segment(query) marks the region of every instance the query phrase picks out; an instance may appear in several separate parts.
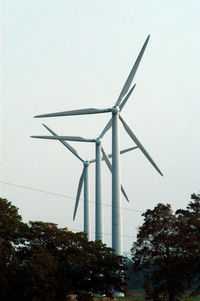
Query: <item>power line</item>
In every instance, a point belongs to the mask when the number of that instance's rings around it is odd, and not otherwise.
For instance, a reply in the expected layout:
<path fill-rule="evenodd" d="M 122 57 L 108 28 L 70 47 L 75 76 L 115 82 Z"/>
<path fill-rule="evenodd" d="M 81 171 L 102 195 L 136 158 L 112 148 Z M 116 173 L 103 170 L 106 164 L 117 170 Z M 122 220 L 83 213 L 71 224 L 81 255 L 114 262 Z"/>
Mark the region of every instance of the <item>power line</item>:
<path fill-rule="evenodd" d="M 16 184 L 8 182 L 2 181 L 0 181 L 0 183 L 7 185 L 8 185 L 24 189 L 35 191 L 48 194 L 61 197 L 73 199 L 77 199 L 76 198 L 68 195 L 55 193 L 54 192 L 50 192 L 45 190 L 37 189 L 32 187 Z M 134 212 L 139 213 L 143 213 L 143 211 L 139 210 L 138 210 L 127 208 L 122 207 L 121 209 Z M 111 207 L 111 205 L 103 203 L 103 206 Z M 91 203 L 96 203 L 93 201 L 88 201 Z M 83 201 L 82 198 L 81 201 Z"/>
<path fill-rule="evenodd" d="M 120 236 L 123 237 L 134 239 L 138 237 L 136 236 L 122 235 Z M 70 231 L 77 231 L 82 232 L 84 231 L 80 229 L 76 229 L 70 228 L 69 232 Z M 102 233 L 103 235 L 112 236 L 112 234 L 110 233 Z M 89 232 L 95 234 L 95 231 L 91 231 Z"/>
<path fill-rule="evenodd" d="M 66 197 L 73 199 L 75 199 L 76 198 L 67 195 L 54 193 L 52 192 L 42 190 L 33 188 L 31 187 L 15 184 L 7 182 L 1 181 L 0 182 L 0 183 L 13 186 L 16 187 L 17 187 L 30 190 L 36 191 L 44 193 L 46 193 L 57 196 Z M 125 235 L 121 235 L 121 237 L 131 238 L 133 239 L 137 237 L 135 236 L 136 237 Z M 72 229 L 72 228 L 69 230 L 74 231 L 78 231 L 82 232 L 82 230 L 80 229 Z M 140 212 L 132 209 L 131 209 L 122 208 L 122 209 L 134 211 L 138 212 Z M 111 234 L 109 233 L 103 233 L 104 235 L 111 236 Z M 112 205 L 104 204 L 104 206 L 110 206 Z M 95 234 L 94 230 L 89 232 Z M 95 202 L 89 201 L 93 203 Z"/>
<path fill-rule="evenodd" d="M 24 189 L 35 191 L 49 194 L 56 196 L 65 197 L 73 199 L 74 199 L 76 198 L 67 195 L 61 194 L 56 193 L 47 191 L 34 188 L 27 186 L 20 185 L 12 183 L 1 181 L 0 182 L 0 183 L 12 186 L 17 187 Z"/>
<path fill-rule="evenodd" d="M 56 196 L 58 196 L 72 199 L 76 199 L 75 197 L 67 196 L 69 195 L 60 194 L 43 190 L 39 189 L 36 189 L 28 186 L 20 185 L 12 183 L 1 181 L 0 182 L 0 183 L 16 187 L 29 190 L 45 193 L 50 194 Z M 138 210 L 130 209 L 126 208 L 122 208 L 122 209 L 131 211 L 139 213 L 142 213 L 142 211 Z M 135 236 L 121 235 L 121 237 L 124 237 L 134 239 L 137 237 Z M 74 229 L 70 228 L 71 231 L 78 231 L 82 232 L 84 230 L 78 229 Z M 111 236 L 111 234 L 109 233 L 102 233 L 107 236 Z M 112 206 L 108 204 L 104 204 L 102 205 L 107 206 L 111 207 Z M 89 232 L 95 234 L 94 230 Z M 91 203 L 95 203 L 94 201 L 90 201 Z"/>

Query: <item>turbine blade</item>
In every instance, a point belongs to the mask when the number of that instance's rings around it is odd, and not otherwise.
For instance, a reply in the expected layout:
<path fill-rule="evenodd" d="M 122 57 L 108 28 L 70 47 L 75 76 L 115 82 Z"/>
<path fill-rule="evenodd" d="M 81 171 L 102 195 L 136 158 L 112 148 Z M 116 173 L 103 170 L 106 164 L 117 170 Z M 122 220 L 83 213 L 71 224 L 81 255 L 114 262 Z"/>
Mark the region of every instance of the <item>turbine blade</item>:
<path fill-rule="evenodd" d="M 69 144 L 65 141 L 59 140 L 60 142 L 61 143 L 67 148 L 79 159 L 83 162 L 85 161 L 80 157 L 75 149 Z M 52 133 L 53 136 L 58 136 L 56 133 L 47 126 L 44 124 L 42 125 L 51 133 Z"/>
<path fill-rule="evenodd" d="M 93 159 L 88 161 L 89 163 L 89 164 L 97 162 L 96 161 L 96 159 Z"/>
<path fill-rule="evenodd" d="M 105 160 L 106 164 L 111 172 L 112 174 L 112 166 L 108 157 L 103 148 L 102 146 L 101 148 L 103 156 L 103 160 Z"/>
<path fill-rule="evenodd" d="M 34 116 L 34 118 L 51 117 L 69 116 L 77 115 L 94 114 L 102 113 L 111 112 L 112 109 L 111 108 L 101 109 L 90 108 L 86 109 L 74 110 L 61 112 L 51 113 L 43 114 Z"/>
<path fill-rule="evenodd" d="M 127 93 L 132 82 L 136 72 L 141 60 L 147 45 L 150 37 L 150 35 L 149 35 L 146 40 L 136 60 L 134 65 L 133 66 L 129 75 L 123 87 L 118 99 L 116 103 L 116 105 L 120 105 L 122 99 L 126 93 Z"/>
<path fill-rule="evenodd" d="M 75 207 L 74 209 L 73 220 L 75 219 L 77 210 L 78 208 L 80 197 L 81 192 L 83 184 L 84 174 L 84 170 L 85 166 L 83 169 L 83 171 L 80 178 L 78 188 L 76 199 Z"/>
<path fill-rule="evenodd" d="M 120 154 L 123 154 L 130 151 L 134 150 L 138 148 L 138 146 L 134 147 L 133 147 L 125 149 L 121 151 L 120 150 Z"/>
<path fill-rule="evenodd" d="M 122 185 L 121 184 L 121 189 L 122 193 L 127 201 L 129 202 L 129 200 L 125 191 Z"/>
<path fill-rule="evenodd" d="M 122 117 L 121 114 L 119 117 L 126 131 L 132 139 L 140 149 L 143 153 L 153 166 L 158 172 L 162 177 L 163 175 L 162 173 L 153 160 L 145 149 L 137 138 L 128 125 Z"/>
<path fill-rule="evenodd" d="M 107 131 L 111 128 L 112 124 L 112 120 L 111 118 L 103 130 L 99 137 L 102 138 L 103 138 L 103 137 Z"/>
<path fill-rule="evenodd" d="M 103 156 L 103 161 L 104 159 L 112 175 L 112 166 L 108 157 L 103 148 L 104 147 L 101 148 Z M 127 201 L 129 202 L 128 198 L 122 185 L 121 186 L 121 190 Z"/>
<path fill-rule="evenodd" d="M 133 150 L 138 148 L 138 146 L 133 147 L 129 148 L 128 148 L 121 151 L 120 150 L 120 154 L 124 154 L 125 153 Z M 89 160 L 89 162 L 90 164 L 96 162 L 96 159 L 91 159 L 93 160 Z M 112 154 L 106 155 L 108 156 L 108 158 L 112 158 Z M 102 157 L 102 160 L 104 160 L 104 157 Z"/>
<path fill-rule="evenodd" d="M 133 147 L 125 149 L 121 151 L 120 150 L 120 154 L 123 154 L 138 148 L 138 146 L 134 147 Z M 111 158 L 112 158 L 112 154 L 109 154 L 108 157 Z"/>
<path fill-rule="evenodd" d="M 30 136 L 33 138 L 47 139 L 54 140 L 61 140 L 59 141 L 65 140 L 69 141 L 84 142 L 94 142 L 97 140 L 93 139 L 88 139 L 77 136 Z"/>
<path fill-rule="evenodd" d="M 136 83 L 130 90 L 122 102 L 119 107 L 121 112 L 121 110 L 122 110 L 126 103 L 133 91 L 136 85 Z"/>

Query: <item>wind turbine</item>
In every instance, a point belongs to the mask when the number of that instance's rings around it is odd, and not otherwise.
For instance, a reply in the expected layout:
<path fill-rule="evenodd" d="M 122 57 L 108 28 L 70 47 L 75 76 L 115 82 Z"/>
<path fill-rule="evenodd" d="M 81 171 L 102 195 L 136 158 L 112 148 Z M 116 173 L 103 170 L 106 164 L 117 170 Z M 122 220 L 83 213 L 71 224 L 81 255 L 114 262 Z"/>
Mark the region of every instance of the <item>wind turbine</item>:
<path fill-rule="evenodd" d="M 88 185 L 89 187 L 88 178 L 88 169 L 90 162 L 81 158 L 77 151 L 71 145 L 65 141 L 61 140 L 59 140 L 63 145 L 83 163 L 83 170 L 80 177 L 77 194 L 76 199 L 75 207 L 74 210 L 73 219 L 75 219 L 76 214 L 80 197 L 82 186 L 84 186 L 84 231 L 87 235 L 89 241 L 89 231 L 90 227 L 89 220 L 90 222 L 89 215 L 89 198 Z M 54 137 L 58 137 L 58 135 L 52 130 L 47 126 L 44 123 L 43 126 L 50 132 L 51 132 Z M 30 137 L 34 138 L 36 137 L 32 136 Z"/>
<path fill-rule="evenodd" d="M 121 109 L 125 104 L 128 98 L 125 97 L 126 94 L 131 92 L 133 88 L 129 91 L 132 82 L 143 55 L 149 40 L 150 36 L 149 34 L 133 66 L 127 79 L 115 104 L 113 107 L 104 109 L 98 109 L 92 108 L 76 110 L 53 113 L 39 115 L 35 118 L 47 117 L 68 116 L 76 115 L 95 114 L 112 112 L 112 119 L 108 123 L 102 132 L 100 136 L 101 139 L 112 125 L 112 246 L 116 254 L 123 255 L 122 240 L 122 217 L 121 210 L 120 187 L 120 159 L 119 152 L 120 154 L 119 141 L 119 119 L 122 123 L 124 128 L 128 134 L 135 143 L 140 149 L 153 166 L 158 172 L 159 174 L 163 176 L 162 173 L 148 153 L 130 128 L 126 122 L 122 117 L 120 113 Z"/>
<path fill-rule="evenodd" d="M 82 186 L 84 181 L 84 192 L 86 186 L 86 193 L 84 193 L 84 217 L 85 215 L 84 222 L 84 232 L 88 233 L 89 225 L 89 207 L 86 203 L 88 203 L 89 198 L 88 197 L 88 179 L 87 172 L 89 164 L 96 162 L 96 175 L 95 179 L 96 183 L 96 192 L 95 209 L 96 213 L 95 217 L 95 240 L 99 240 L 103 241 L 103 216 L 102 193 L 102 187 L 101 164 L 101 160 L 104 159 L 108 167 L 112 174 L 112 166 L 108 157 L 112 157 L 112 154 L 108 155 L 106 153 L 102 146 L 102 142 L 100 138 L 92 139 L 88 139 L 80 137 L 74 136 L 58 136 L 55 132 L 45 125 L 43 125 L 48 131 L 52 133 L 53 136 L 30 136 L 33 138 L 49 139 L 54 140 L 58 140 L 65 146 L 74 154 L 77 156 L 77 151 L 68 144 L 66 140 L 70 141 L 81 142 L 91 142 L 95 143 L 96 147 L 96 159 L 88 161 L 84 161 L 79 155 L 78 158 L 84 163 L 84 168 L 79 183 L 75 207 L 73 219 L 75 219 L 76 213 L 78 207 Z M 121 151 L 120 153 L 122 154 L 127 152 L 138 148 L 137 145 L 136 147 L 132 147 Z M 121 190 L 128 202 L 129 201 L 124 189 L 121 184 Z M 101 159 L 101 153 L 102 152 L 103 156 Z M 83 179 L 81 178 L 83 174 Z M 84 177 L 85 172 L 86 176 Z"/>

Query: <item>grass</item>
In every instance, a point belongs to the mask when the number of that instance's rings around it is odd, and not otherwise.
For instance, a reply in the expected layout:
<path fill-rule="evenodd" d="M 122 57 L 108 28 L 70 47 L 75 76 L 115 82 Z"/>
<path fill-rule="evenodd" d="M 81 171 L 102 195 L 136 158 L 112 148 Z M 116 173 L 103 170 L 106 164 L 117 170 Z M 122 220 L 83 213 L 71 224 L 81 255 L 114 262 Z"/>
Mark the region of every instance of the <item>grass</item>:
<path fill-rule="evenodd" d="M 125 299 L 129 300 L 133 300 L 131 299 L 136 300 L 144 300 L 145 299 L 144 294 L 140 294 L 136 295 L 138 294 L 133 294 L 132 296 L 122 297 L 117 297 L 118 300 L 127 300 Z"/>
<path fill-rule="evenodd" d="M 95 300 L 98 301 L 109 300 L 128 301 L 134 301 L 138 300 L 139 301 L 146 300 L 144 296 L 145 295 L 140 294 L 138 295 L 123 297 L 114 297 L 114 299 L 108 299 L 104 297 L 95 297 Z M 184 301 L 200 301 L 200 296 L 183 296 L 185 297 L 180 297 L 179 300 Z M 77 300 L 75 296 L 70 300 Z M 165 301 L 168 299 L 166 298 L 162 298 L 163 301 Z M 151 301 L 153 300 L 148 300 Z"/>
<path fill-rule="evenodd" d="M 117 297 L 116 299 L 120 301 L 120 300 L 127 301 L 145 300 L 146 300 L 144 296 L 139 295 L 139 296 L 123 297 Z M 200 300 L 200 296 L 186 296 L 178 298 L 183 301 L 198 301 Z M 166 300 L 165 298 L 164 300 Z"/>
<path fill-rule="evenodd" d="M 196 301 L 200 300 L 200 296 L 184 296 L 182 297 L 178 297 L 179 300 L 184 301 Z"/>

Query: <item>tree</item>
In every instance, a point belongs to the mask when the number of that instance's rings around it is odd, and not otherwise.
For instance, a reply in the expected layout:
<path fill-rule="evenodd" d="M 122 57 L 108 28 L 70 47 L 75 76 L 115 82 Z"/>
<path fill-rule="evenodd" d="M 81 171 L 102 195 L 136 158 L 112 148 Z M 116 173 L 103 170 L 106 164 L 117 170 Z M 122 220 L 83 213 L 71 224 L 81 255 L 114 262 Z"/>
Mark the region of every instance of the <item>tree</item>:
<path fill-rule="evenodd" d="M 186 210 L 180 209 L 176 211 L 177 218 L 179 222 L 180 234 L 180 241 L 182 244 L 182 248 L 185 259 L 185 270 L 185 274 L 192 284 L 194 291 L 200 292 L 200 272 L 199 274 L 200 268 L 200 195 L 192 193 L 191 197 L 192 201 L 187 206 Z"/>
<path fill-rule="evenodd" d="M 75 233 L 71 232 L 66 229 L 59 229 L 55 224 L 39 222 L 30 222 L 28 231 L 26 237 L 26 244 L 18 250 L 18 255 L 21 264 L 20 269 L 20 275 L 17 287 L 19 296 L 23 288 L 24 293 L 23 300 L 30 300 L 31 297 L 35 301 L 63 300 L 69 293 L 74 293 L 83 297 L 85 294 L 89 299 L 89 295 L 98 294 L 112 295 L 113 290 L 124 291 L 125 284 L 124 265 L 124 258 L 113 254 L 113 250 L 100 242 L 88 242 L 87 238 L 85 233 Z"/>
<path fill-rule="evenodd" d="M 143 215 L 144 217 L 144 223 L 139 229 L 137 240 L 133 245 L 131 250 L 135 271 L 145 271 L 146 275 L 146 282 L 144 285 L 150 297 L 155 300 L 159 299 L 160 294 L 167 295 L 169 300 L 172 301 L 183 291 L 186 286 L 185 276 L 184 272 L 185 266 L 185 259 L 183 250 L 179 238 L 179 224 L 175 215 L 172 211 L 170 205 L 159 204 L 152 210 L 148 209 Z"/>
<path fill-rule="evenodd" d="M 84 298 L 89 301 L 90 296 L 97 294 L 104 294 L 111 296 L 114 291 L 124 291 L 126 284 L 124 258 L 114 254 L 112 249 L 100 242 L 89 242 L 85 233 L 74 233 L 67 230 L 67 228 L 58 228 L 56 224 L 40 222 L 30 222 L 26 224 L 23 223 L 16 207 L 5 199 L 0 199 L 0 283 L 1 287 L 0 294 L 0 300 L 43 301 L 64 300 L 68 294 L 73 293 L 77 294 L 80 300 Z"/>
<path fill-rule="evenodd" d="M 23 241 L 23 232 L 25 228 L 25 224 L 22 223 L 21 217 L 18 213 L 18 209 L 14 206 L 8 201 L 6 199 L 0 198 L 0 288 L 1 286 L 0 293 L 0 300 L 7 300 L 12 299 L 12 292 L 10 289 L 11 284 L 16 275 L 16 272 L 18 264 L 18 260 L 16 254 L 16 249 L 19 244 Z"/>
<path fill-rule="evenodd" d="M 113 249 L 106 247 L 106 245 L 99 242 L 95 242 L 91 241 L 81 249 L 81 253 L 79 257 L 79 263 L 78 261 L 79 271 L 81 274 L 81 278 L 78 279 L 77 283 L 79 283 L 79 290 L 86 293 L 89 292 L 93 294 L 99 294 L 103 295 L 112 296 L 113 291 L 119 291 L 124 292 L 126 287 L 125 266 L 125 258 L 124 258 L 113 253 Z"/>

